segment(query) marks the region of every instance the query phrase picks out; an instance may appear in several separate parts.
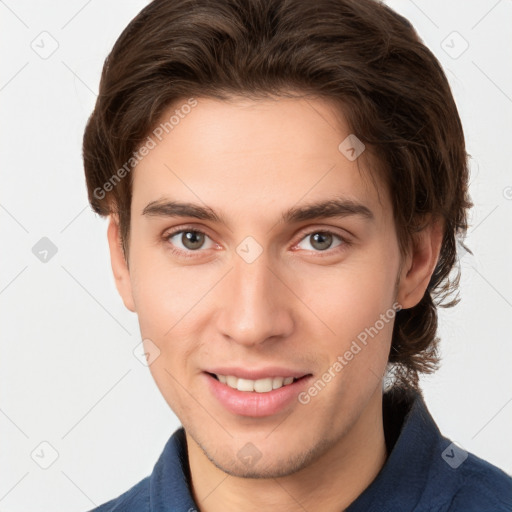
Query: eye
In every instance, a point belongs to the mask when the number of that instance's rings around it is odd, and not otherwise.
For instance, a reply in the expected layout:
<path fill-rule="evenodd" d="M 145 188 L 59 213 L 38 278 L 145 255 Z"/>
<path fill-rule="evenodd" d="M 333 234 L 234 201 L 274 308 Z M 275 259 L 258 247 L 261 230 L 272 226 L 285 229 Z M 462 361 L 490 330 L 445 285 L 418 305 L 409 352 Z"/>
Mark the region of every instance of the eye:
<path fill-rule="evenodd" d="M 179 253 L 194 252 L 198 252 L 199 249 L 209 249 L 215 246 L 214 242 L 202 231 L 190 229 L 181 229 L 181 230 L 164 234 L 164 240 L 171 245 L 174 246 L 173 250 Z M 211 242 L 207 243 L 205 248 L 205 242 Z"/>
<path fill-rule="evenodd" d="M 323 252 L 329 249 L 341 246 L 348 246 L 349 242 L 345 239 L 339 235 L 329 231 L 321 231 L 319 230 L 308 233 L 297 246 L 298 247 L 303 249 L 312 250 L 302 245 L 305 242 L 309 243 L 315 252 Z M 338 238 L 339 242 L 335 245 L 333 245 L 333 240 Z"/>

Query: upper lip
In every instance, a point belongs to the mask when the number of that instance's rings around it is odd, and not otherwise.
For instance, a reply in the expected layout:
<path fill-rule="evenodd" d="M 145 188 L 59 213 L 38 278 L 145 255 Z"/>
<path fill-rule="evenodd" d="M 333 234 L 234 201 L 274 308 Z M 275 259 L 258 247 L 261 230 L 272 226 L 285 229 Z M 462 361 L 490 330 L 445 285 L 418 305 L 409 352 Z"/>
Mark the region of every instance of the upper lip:
<path fill-rule="evenodd" d="M 218 367 L 205 370 L 206 372 L 226 376 L 234 376 L 238 378 L 253 380 L 275 377 L 287 377 L 300 378 L 309 374 L 308 372 L 275 366 L 269 366 L 269 367 L 249 369 L 251 368 L 229 367 Z"/>

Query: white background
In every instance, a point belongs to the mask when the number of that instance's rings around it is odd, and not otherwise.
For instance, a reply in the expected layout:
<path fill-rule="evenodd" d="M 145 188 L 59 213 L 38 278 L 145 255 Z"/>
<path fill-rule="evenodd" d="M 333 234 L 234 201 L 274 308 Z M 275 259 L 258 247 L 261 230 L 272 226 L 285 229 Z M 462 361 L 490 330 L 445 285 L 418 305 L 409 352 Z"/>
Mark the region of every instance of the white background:
<path fill-rule="evenodd" d="M 159 393 L 147 369 L 133 356 L 133 349 L 140 341 L 137 318 L 125 309 L 114 286 L 106 243 L 106 222 L 93 214 L 88 206 L 81 157 L 81 144 L 85 122 L 93 108 L 104 58 L 127 23 L 147 4 L 140 0 L 42 2 L 0 0 L 1 42 L 0 107 L 1 180 L 0 197 L 1 246 L 0 299 L 1 330 L 0 385 L 0 511 L 18 512 L 66 510 L 84 511 L 117 496 L 149 474 L 178 421 Z M 512 370 L 512 274 L 512 171 L 512 87 L 511 0 L 485 1 L 394 0 L 388 3 L 411 21 L 426 44 L 440 60 L 450 81 L 464 126 L 471 163 L 471 195 L 475 205 L 466 242 L 475 254 L 462 256 L 461 303 L 454 309 L 440 312 L 443 364 L 439 372 L 421 381 L 427 404 L 442 433 L 465 448 L 512 474 Z M 59 250 L 47 263 L 40 262 L 31 249 L 43 237 L 48 237 Z M 51 458 L 51 449 L 43 441 L 50 443 L 59 456 L 48 469 L 42 469 L 31 456 L 32 451 Z M 45 60 L 31 48 L 43 38 L 46 50 L 58 43 L 58 49 Z M 470 46 L 457 58 L 465 43 Z"/>

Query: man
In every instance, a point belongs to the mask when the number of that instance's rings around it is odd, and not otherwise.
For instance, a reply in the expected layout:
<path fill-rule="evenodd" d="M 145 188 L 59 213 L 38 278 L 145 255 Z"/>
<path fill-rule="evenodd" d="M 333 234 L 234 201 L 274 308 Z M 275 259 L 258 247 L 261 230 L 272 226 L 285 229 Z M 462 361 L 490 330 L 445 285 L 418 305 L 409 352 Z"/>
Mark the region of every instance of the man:
<path fill-rule="evenodd" d="M 127 309 L 137 313 L 150 371 L 163 396 L 183 425 L 171 436 L 152 474 L 122 495 L 99 507 L 98 511 L 341 511 L 512 511 L 512 477 L 443 437 L 426 408 L 419 386 L 419 374 L 433 371 L 438 363 L 436 299 L 456 290 L 456 283 L 447 280 L 456 260 L 456 239 L 466 232 L 469 207 L 467 155 L 460 120 L 445 76 L 439 64 L 406 20 L 375 0 L 300 1 L 269 0 L 155 1 L 142 10 L 120 36 L 104 66 L 98 99 L 84 135 L 84 160 L 90 203 L 98 214 L 109 216 L 108 239 L 116 285 Z"/>

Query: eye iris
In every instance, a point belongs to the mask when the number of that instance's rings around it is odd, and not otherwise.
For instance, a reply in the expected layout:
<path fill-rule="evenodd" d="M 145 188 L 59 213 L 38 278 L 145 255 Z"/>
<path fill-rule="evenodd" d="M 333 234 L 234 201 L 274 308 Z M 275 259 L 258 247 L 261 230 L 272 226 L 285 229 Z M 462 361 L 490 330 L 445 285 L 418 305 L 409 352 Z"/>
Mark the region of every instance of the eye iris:
<path fill-rule="evenodd" d="M 191 231 L 187 231 L 182 234 L 182 241 L 183 245 L 189 249 L 196 249 L 202 246 L 204 242 L 204 236 L 202 233 Z"/>
<path fill-rule="evenodd" d="M 319 232 L 312 235 L 310 237 L 312 241 L 311 244 L 314 247 L 319 250 L 324 250 L 329 248 L 332 243 L 332 235 L 328 233 L 323 233 Z M 319 246 L 314 244 L 319 243 Z"/>

